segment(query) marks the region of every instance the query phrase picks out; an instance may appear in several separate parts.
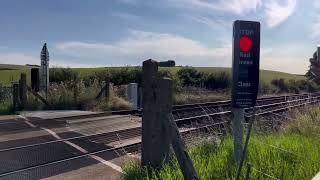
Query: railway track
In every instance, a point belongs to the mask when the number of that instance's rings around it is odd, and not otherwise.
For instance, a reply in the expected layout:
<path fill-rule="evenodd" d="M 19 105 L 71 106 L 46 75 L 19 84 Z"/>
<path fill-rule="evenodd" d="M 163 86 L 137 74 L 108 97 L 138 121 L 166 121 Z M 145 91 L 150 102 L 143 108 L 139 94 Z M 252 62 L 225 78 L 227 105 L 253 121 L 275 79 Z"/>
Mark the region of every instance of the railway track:
<path fill-rule="evenodd" d="M 84 135 L 37 143 L 23 145 L 21 146 L 11 147 L 0 149 L 0 154 L 2 153 L 14 151 L 22 151 L 26 149 L 38 147 L 52 146 L 54 144 L 68 141 L 77 142 L 84 141 L 92 143 L 103 144 L 107 145 L 108 149 L 106 146 L 100 146 L 87 153 L 83 153 L 65 158 L 61 159 L 56 159 L 43 163 L 24 167 L 0 173 L 0 178 L 17 173 L 52 165 L 86 157 L 90 155 L 114 151 L 118 151 L 123 153 L 136 151 L 139 149 L 141 142 L 141 126 L 137 126 L 110 132 L 102 132 L 89 133 Z M 205 133 L 209 131 L 213 131 L 217 134 L 225 134 L 227 126 L 230 122 L 231 114 L 230 101 L 221 101 L 217 102 L 211 102 L 194 104 L 178 105 L 173 107 L 172 113 L 176 123 L 180 130 L 181 136 L 186 137 L 193 133 Z M 256 110 L 256 115 L 263 116 L 286 111 L 295 108 L 301 107 L 310 104 L 315 104 L 320 102 L 320 93 L 315 93 L 313 94 L 306 94 L 286 96 L 271 97 L 258 99 Z M 104 118 L 98 119 L 101 117 L 112 114 L 125 114 L 130 117 L 130 114 L 141 114 L 141 111 L 117 111 L 119 112 L 97 113 L 99 114 L 77 116 L 67 117 L 68 121 L 74 121 L 77 126 L 85 126 L 88 128 L 98 126 L 100 122 L 104 120 Z M 98 120 L 87 122 L 85 118 L 97 118 Z M 57 118 L 53 121 L 65 121 L 67 118 Z M 252 109 L 246 109 L 248 118 Z"/>

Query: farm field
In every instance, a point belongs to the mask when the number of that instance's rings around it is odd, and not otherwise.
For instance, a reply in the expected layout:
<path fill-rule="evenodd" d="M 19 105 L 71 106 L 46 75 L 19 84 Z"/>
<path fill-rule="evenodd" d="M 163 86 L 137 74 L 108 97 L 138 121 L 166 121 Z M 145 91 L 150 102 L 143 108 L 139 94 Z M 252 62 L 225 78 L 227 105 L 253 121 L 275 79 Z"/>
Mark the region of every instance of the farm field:
<path fill-rule="evenodd" d="M 12 81 L 16 81 L 20 78 L 20 73 L 25 72 L 27 75 L 27 80 L 29 84 L 30 82 L 30 70 L 33 66 L 16 65 L 0 64 L 0 83 L 4 84 L 5 85 L 10 85 Z M 282 78 L 286 80 L 290 80 L 291 79 L 296 80 L 300 80 L 307 79 L 302 75 L 291 74 L 287 73 L 274 71 L 265 70 L 261 70 L 261 76 L 260 74 L 261 81 L 268 83 L 269 82 L 273 79 L 278 78 Z M 108 68 L 102 67 L 99 67 L 95 68 L 72 68 L 75 70 L 79 72 L 81 77 L 84 77 L 94 73 L 97 72 L 105 70 L 109 68 L 118 69 L 122 68 L 124 67 L 108 67 Z M 194 68 L 201 72 L 213 73 L 226 72 L 231 74 L 231 68 L 219 67 L 196 67 Z M 162 69 L 166 70 L 168 69 L 174 74 L 180 69 L 183 67 L 171 67 L 169 68 L 165 67 L 161 67 L 160 70 Z"/>

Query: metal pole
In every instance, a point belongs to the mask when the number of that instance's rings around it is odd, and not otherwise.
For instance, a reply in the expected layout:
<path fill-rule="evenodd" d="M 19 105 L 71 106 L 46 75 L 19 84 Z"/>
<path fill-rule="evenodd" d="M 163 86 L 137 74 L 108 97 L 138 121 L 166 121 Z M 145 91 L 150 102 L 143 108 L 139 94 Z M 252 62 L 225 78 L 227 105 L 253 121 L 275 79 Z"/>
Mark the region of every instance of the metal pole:
<path fill-rule="evenodd" d="M 252 115 L 251 115 L 248 126 L 249 126 L 248 129 L 246 137 L 245 145 L 243 150 L 239 165 L 239 167 L 237 173 L 236 180 L 239 180 L 243 164 L 243 163 L 245 159 L 247 149 L 251 133 L 253 123 L 255 119 L 255 113 L 256 109 L 257 108 L 253 107 Z"/>
<path fill-rule="evenodd" d="M 234 139 L 234 154 L 236 161 L 239 161 L 241 157 L 242 151 L 243 132 L 243 127 L 242 122 L 244 122 L 244 109 L 242 108 L 234 108 L 233 111 L 233 115 L 234 115 L 232 123 L 232 128 Z"/>

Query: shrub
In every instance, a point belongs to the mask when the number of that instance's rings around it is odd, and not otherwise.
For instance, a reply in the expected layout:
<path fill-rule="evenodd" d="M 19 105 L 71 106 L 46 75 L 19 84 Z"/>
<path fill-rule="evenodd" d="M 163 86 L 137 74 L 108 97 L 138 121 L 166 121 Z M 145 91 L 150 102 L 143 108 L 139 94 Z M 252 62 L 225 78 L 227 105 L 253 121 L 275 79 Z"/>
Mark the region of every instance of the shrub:
<path fill-rule="evenodd" d="M 280 92 L 293 93 L 307 92 L 314 92 L 318 90 L 319 90 L 319 86 L 317 86 L 314 82 L 305 80 L 294 80 L 284 81 L 286 80 L 279 78 L 281 79 L 273 79 L 271 82 L 271 84 L 277 88 Z"/>
<path fill-rule="evenodd" d="M 181 68 L 177 73 L 177 75 L 181 82 L 182 86 L 194 86 L 199 87 L 202 83 L 204 79 L 204 74 L 200 72 L 198 72 L 195 68 L 189 67 L 183 67 L 185 68 Z"/>
<path fill-rule="evenodd" d="M 64 68 L 54 67 L 49 69 L 49 81 L 52 82 L 58 82 L 56 83 L 68 81 L 78 80 L 80 77 L 78 72 L 70 68 Z"/>
<path fill-rule="evenodd" d="M 159 62 L 159 67 L 174 67 L 175 65 L 175 61 L 173 60 L 169 60 L 167 61 L 163 61 Z"/>
<path fill-rule="evenodd" d="M 210 74 L 206 76 L 204 82 L 204 86 L 208 89 L 213 90 L 222 89 L 226 89 L 230 88 L 231 82 L 232 82 L 230 76 L 230 75 L 225 72 L 220 72 L 222 73 L 214 74 Z"/>

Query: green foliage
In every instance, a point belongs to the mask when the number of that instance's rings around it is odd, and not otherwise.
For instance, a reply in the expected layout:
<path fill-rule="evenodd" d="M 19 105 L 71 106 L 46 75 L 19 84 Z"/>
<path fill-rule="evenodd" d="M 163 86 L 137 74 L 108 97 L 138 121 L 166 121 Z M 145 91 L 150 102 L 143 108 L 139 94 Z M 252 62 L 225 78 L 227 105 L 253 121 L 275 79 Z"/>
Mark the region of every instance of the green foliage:
<path fill-rule="evenodd" d="M 182 67 L 177 73 L 177 75 L 179 79 L 181 82 L 182 86 L 192 86 L 199 87 L 202 83 L 204 78 L 204 74 L 200 72 L 198 72 L 195 68 L 191 67 Z"/>
<path fill-rule="evenodd" d="M 261 135 L 255 134 L 251 137 L 248 149 L 248 155 L 244 164 L 250 163 L 252 167 L 250 179 L 270 179 L 264 174 L 267 174 L 279 179 L 291 180 L 302 179 L 310 179 L 316 175 L 320 168 L 320 108 L 313 108 L 308 111 L 301 113 L 293 120 L 284 125 L 282 132 L 266 135 Z M 230 136 L 226 136 L 220 144 L 206 141 L 199 145 L 189 148 L 189 153 L 200 179 L 235 179 L 238 164 L 233 159 L 233 140 Z M 173 156 L 170 161 L 164 165 L 160 170 L 149 168 L 142 168 L 135 162 L 129 162 L 123 166 L 124 172 L 123 179 L 133 180 L 134 179 L 183 179 L 179 164 Z M 246 171 L 245 165 L 242 171 L 242 178 L 244 178 Z"/>
<path fill-rule="evenodd" d="M 279 92 L 284 93 L 282 92 L 293 93 L 300 93 L 301 91 L 306 92 L 314 92 L 318 90 L 319 90 L 319 86 L 317 86 L 314 82 L 306 80 L 296 80 L 290 79 L 292 80 L 286 80 L 282 78 L 278 79 L 273 79 L 271 82 L 272 85 L 277 88 Z"/>
<path fill-rule="evenodd" d="M 78 72 L 70 68 L 64 68 L 54 67 L 49 69 L 49 80 L 51 83 L 58 82 L 56 83 L 64 82 L 68 82 L 78 80 L 80 77 Z"/>
<path fill-rule="evenodd" d="M 230 75 L 225 72 L 219 72 L 221 73 L 213 74 L 214 73 L 209 74 L 205 77 L 204 84 L 204 85 L 206 88 L 207 89 L 213 90 L 220 89 L 229 89 L 232 82 Z"/>
<path fill-rule="evenodd" d="M 159 63 L 159 67 L 174 67 L 175 65 L 175 61 L 173 60 L 170 60 L 166 61 L 160 61 Z"/>
<path fill-rule="evenodd" d="M 0 115 L 10 114 L 14 113 L 14 110 L 13 105 L 11 101 L 7 100 L 8 101 L 1 101 L 0 104 Z"/>

